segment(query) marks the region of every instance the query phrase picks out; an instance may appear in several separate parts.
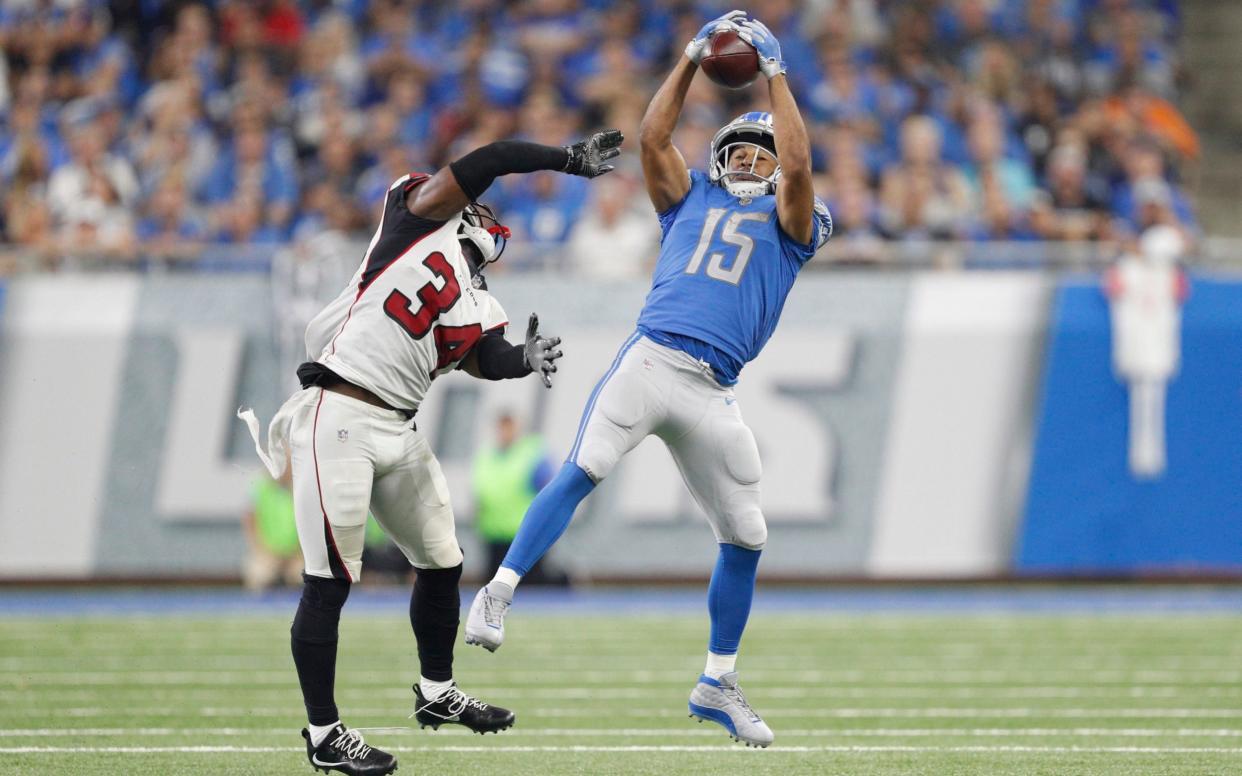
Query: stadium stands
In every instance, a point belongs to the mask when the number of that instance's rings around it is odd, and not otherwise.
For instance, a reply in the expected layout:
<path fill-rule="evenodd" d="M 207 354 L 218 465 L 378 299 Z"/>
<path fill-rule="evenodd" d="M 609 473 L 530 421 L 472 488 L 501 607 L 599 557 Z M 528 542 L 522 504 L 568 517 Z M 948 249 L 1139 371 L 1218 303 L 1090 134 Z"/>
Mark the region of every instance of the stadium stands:
<path fill-rule="evenodd" d="M 329 231 L 366 232 L 386 183 L 411 169 L 431 169 L 474 145 L 512 134 L 560 144 L 587 127 L 615 124 L 633 138 L 647 100 L 686 40 L 718 3 L 587 0 L 433 2 L 429 0 L 164 3 L 85 0 L 79 3 L 11 4 L 0 11 L 5 77 L 0 79 L 0 173 L 4 179 L 3 236 L 7 255 L 0 270 L 108 266 L 145 270 L 172 266 L 266 268 L 276 247 Z M 765 0 L 761 15 L 782 40 L 794 86 L 812 133 L 818 189 L 837 215 L 838 241 L 820 260 L 870 264 L 899 260 L 893 241 L 920 240 L 1014 244 L 1039 240 L 1114 241 L 1158 220 L 1195 228 L 1195 215 L 1182 182 L 1200 154 L 1199 140 L 1176 106 L 1182 75 L 1177 49 L 1182 21 L 1177 0 Z M 618 187 L 587 187 L 563 177 L 505 180 L 488 193 L 528 247 L 509 256 L 511 267 L 584 265 L 565 251 L 578 230 L 623 229 L 625 243 L 642 247 L 655 229 L 643 197 L 630 196 L 632 213 L 617 213 Z M 732 94 L 699 79 L 676 140 L 692 163 L 702 164 L 711 132 L 731 116 L 767 101 L 761 85 Z M 638 170 L 631 154 L 619 188 L 634 191 Z M 599 207 L 612 213 L 601 228 Z"/>

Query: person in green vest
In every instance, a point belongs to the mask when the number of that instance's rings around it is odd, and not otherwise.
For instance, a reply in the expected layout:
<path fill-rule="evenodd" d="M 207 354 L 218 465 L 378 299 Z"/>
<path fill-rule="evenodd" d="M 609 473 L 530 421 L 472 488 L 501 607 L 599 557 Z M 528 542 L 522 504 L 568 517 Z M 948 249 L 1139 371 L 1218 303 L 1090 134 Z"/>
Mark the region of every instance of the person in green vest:
<path fill-rule="evenodd" d="M 289 467 L 279 480 L 265 476 L 255 481 L 252 488 L 252 505 L 242 520 L 250 551 L 243 567 L 243 584 L 251 591 L 261 591 L 280 586 L 296 586 L 302 584 L 303 557 L 300 549 L 293 509 Z M 365 533 L 364 556 L 370 559 L 369 566 L 381 574 L 378 578 L 404 582 L 410 571 L 409 564 L 391 542 L 372 516 L 368 515 Z"/>
<path fill-rule="evenodd" d="M 475 528 L 487 550 L 486 579 L 494 574 L 515 536 L 527 509 L 537 493 L 547 484 L 556 471 L 540 436 L 536 434 L 522 434 L 518 419 L 506 410 L 497 417 L 495 444 L 480 451 L 473 462 L 472 483 L 475 508 Z M 523 580 L 546 584 L 567 584 L 566 574 L 551 572 L 538 563 Z"/>
<path fill-rule="evenodd" d="M 251 493 L 252 505 L 242 520 L 249 548 L 249 552 L 242 570 L 243 583 L 248 590 L 259 591 L 282 585 L 301 585 L 302 559 L 294 516 L 290 471 L 288 467 L 279 480 L 265 476 L 255 481 Z"/>

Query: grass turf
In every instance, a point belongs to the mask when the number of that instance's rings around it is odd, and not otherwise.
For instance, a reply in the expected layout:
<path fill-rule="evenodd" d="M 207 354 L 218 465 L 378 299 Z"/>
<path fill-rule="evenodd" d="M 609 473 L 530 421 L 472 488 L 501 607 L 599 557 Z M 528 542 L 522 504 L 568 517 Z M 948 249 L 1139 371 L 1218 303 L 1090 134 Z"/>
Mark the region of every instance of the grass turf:
<path fill-rule="evenodd" d="M 367 742 L 398 753 L 402 773 L 527 775 L 580 774 L 990 774 L 1226 774 L 1242 772 L 1242 619 L 1227 615 L 842 614 L 822 611 L 752 617 L 739 666 L 749 697 L 777 734 L 775 747 L 752 751 L 728 740 L 721 729 L 686 718 L 686 698 L 700 668 L 707 624 L 703 615 L 572 616 L 522 613 L 510 617 L 507 645 L 494 655 L 460 645 L 456 673 L 464 689 L 519 713 L 515 729 L 484 738 L 460 729 L 421 730 L 405 716 L 412 710 L 409 685 L 416 676 L 414 645 L 405 617 L 346 612 L 342 622 L 337 687 L 345 722 L 367 730 Z M 287 646 L 289 615 L 0 618 L 0 774 L 310 774 L 298 732 L 305 720 Z"/>

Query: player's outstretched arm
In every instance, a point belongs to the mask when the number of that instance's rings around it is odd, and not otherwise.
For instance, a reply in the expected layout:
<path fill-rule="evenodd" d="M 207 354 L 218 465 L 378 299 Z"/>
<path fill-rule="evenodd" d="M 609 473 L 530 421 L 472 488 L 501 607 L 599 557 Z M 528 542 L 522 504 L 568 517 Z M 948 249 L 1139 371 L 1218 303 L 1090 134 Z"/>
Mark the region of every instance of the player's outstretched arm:
<path fill-rule="evenodd" d="M 498 141 L 479 148 L 454 161 L 413 190 L 407 201 L 407 207 L 414 215 L 433 220 L 446 220 L 480 197 L 496 178 L 508 174 L 549 170 L 593 178 L 611 171 L 613 166 L 605 163 L 619 154 L 623 136 L 619 130 L 611 129 L 595 133 L 573 145 L 559 147 L 514 140 Z"/>
<path fill-rule="evenodd" d="M 520 345 L 511 345 L 498 333 L 483 336 L 458 367 L 476 378 L 491 380 L 520 378 L 537 372 L 546 387 L 552 388 L 551 375 L 557 371 L 556 360 L 562 357 L 563 353 L 558 347 L 562 341 L 560 337 L 544 337 L 538 332 L 538 314 L 532 313 L 529 320 L 524 343 Z"/>
<path fill-rule="evenodd" d="M 650 103 L 642 121 L 640 131 L 640 155 L 648 194 L 657 212 L 663 212 L 682 200 L 690 187 L 687 165 L 678 149 L 672 145 L 672 135 L 680 115 L 686 95 L 711 34 L 722 29 L 738 29 L 737 22 L 746 15 L 741 11 L 733 11 L 706 24 L 687 46 L 685 51 Z"/>
<path fill-rule="evenodd" d="M 681 153 L 672 143 L 672 134 L 697 66 L 683 55 L 652 100 L 640 126 L 640 156 L 647 192 L 656 212 L 662 213 L 683 199 L 690 187 L 688 168 Z"/>
<path fill-rule="evenodd" d="M 809 136 L 785 76 L 785 64 L 782 59 L 779 42 L 767 27 L 756 19 L 741 22 L 739 35 L 757 49 L 760 60 L 760 70 L 768 78 L 777 153 L 781 169 L 781 177 L 776 189 L 778 220 L 786 234 L 804 244 L 810 244 L 814 230 L 814 197 Z"/>

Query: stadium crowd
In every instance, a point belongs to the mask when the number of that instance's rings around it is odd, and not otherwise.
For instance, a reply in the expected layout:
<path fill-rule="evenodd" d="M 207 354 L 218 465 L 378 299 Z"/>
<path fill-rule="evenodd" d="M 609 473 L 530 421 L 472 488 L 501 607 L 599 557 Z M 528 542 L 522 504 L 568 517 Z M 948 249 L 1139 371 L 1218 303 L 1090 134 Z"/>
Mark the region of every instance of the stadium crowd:
<path fill-rule="evenodd" d="M 477 145 L 511 135 L 562 145 L 590 127 L 618 126 L 636 151 L 637 128 L 651 94 L 696 29 L 734 3 L 584 0 L 324 0 L 182 3 L 147 0 L 14 0 L 0 5 L 0 173 L 3 177 L 3 237 L 9 268 L 214 266 L 210 256 L 258 257 L 242 266 L 265 266 L 276 247 L 330 235 L 369 235 L 377 203 L 390 182 L 409 170 L 431 170 Z M 829 202 L 837 224 L 833 259 L 865 261 L 887 243 L 906 240 L 1115 240 L 1158 221 L 1195 228 L 1183 181 L 1199 156 L 1198 138 L 1177 109 L 1179 7 L 1169 0 L 763 0 L 761 16 L 778 36 L 812 138 L 817 192 Z M 596 182 L 552 174 L 506 178 L 487 193 L 526 248 L 511 255 L 510 266 L 565 264 L 596 275 L 635 276 L 654 258 L 659 229 L 641 189 L 636 153 L 628 153 L 618 173 Z M 692 166 L 704 166 L 711 134 L 735 114 L 768 105 L 764 85 L 730 93 L 699 77 L 688 100 L 676 141 Z"/>

